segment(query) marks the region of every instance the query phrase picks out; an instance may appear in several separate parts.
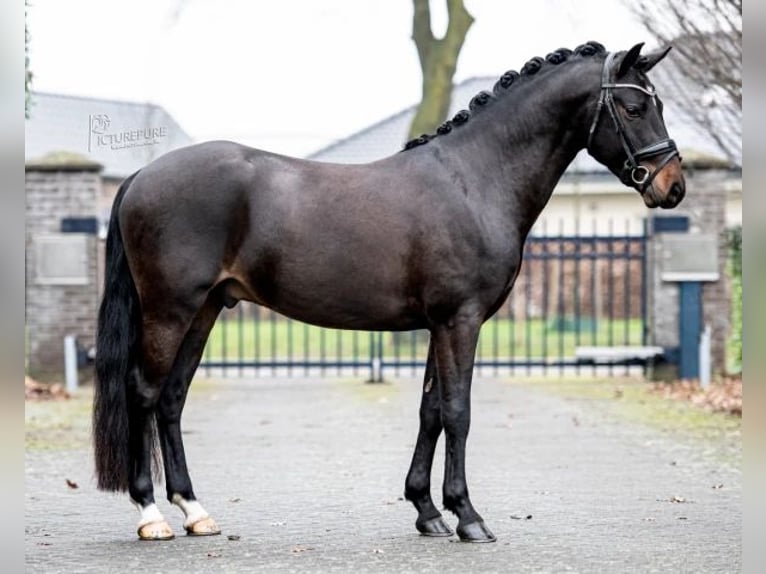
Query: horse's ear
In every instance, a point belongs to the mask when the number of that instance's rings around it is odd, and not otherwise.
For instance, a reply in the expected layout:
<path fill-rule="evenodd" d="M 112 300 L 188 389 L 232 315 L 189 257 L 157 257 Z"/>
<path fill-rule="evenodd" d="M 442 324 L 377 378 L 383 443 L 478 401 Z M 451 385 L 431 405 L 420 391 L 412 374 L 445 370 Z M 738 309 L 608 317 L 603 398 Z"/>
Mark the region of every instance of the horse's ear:
<path fill-rule="evenodd" d="M 644 44 L 643 42 L 635 45 L 623 56 L 618 68 L 617 77 L 623 76 L 637 61 L 639 57 L 641 48 L 642 48 Z"/>
<path fill-rule="evenodd" d="M 644 72 L 648 72 L 650 70 L 668 54 L 672 47 L 668 45 L 665 49 L 660 49 L 640 57 L 635 65 L 636 68 Z"/>

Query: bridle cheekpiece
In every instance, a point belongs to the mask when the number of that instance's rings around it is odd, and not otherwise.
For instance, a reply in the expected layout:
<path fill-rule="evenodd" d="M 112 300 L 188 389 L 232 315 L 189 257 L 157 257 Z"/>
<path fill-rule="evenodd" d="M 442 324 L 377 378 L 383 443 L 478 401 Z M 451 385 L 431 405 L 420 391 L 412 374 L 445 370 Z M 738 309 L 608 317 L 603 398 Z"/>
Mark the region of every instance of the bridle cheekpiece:
<path fill-rule="evenodd" d="M 678 156 L 680 161 L 680 154 L 674 141 L 668 137 L 636 150 L 630 141 L 624 124 L 620 118 L 614 101 L 613 94 L 613 89 L 636 89 L 650 96 L 656 107 L 656 93 L 653 87 L 648 88 L 635 84 L 610 82 L 610 69 L 615 53 L 608 53 L 603 65 L 601 89 L 594 118 L 590 128 L 586 149 L 590 150 L 591 145 L 603 108 L 608 111 L 627 156 L 620 179 L 627 185 L 634 184 L 643 195 L 654 178 L 674 157 Z M 641 160 L 665 154 L 653 172 L 644 166 L 640 165 Z"/>

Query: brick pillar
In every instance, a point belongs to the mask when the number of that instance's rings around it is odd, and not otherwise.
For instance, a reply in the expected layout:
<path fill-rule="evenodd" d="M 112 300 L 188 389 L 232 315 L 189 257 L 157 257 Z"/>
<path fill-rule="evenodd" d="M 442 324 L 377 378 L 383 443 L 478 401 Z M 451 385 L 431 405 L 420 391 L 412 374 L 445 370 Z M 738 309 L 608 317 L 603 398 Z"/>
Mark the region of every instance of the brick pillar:
<path fill-rule="evenodd" d="M 88 348 L 94 344 L 98 298 L 97 271 L 97 236 L 89 232 L 63 233 L 62 218 L 93 218 L 97 216 L 97 198 L 102 184 L 100 175 L 101 165 L 77 155 L 57 153 L 27 163 L 25 181 L 26 203 L 26 298 L 25 308 L 27 337 L 27 370 L 33 376 L 60 376 L 64 370 L 63 338 L 68 334 L 76 335 L 79 342 Z"/>
<path fill-rule="evenodd" d="M 652 213 L 658 217 L 665 215 L 681 215 L 689 217 L 689 234 L 702 233 L 715 234 L 717 239 L 719 281 L 702 283 L 703 324 L 712 326 L 712 343 L 711 348 L 713 373 L 722 373 L 726 366 L 726 345 L 730 332 L 730 314 L 731 306 L 726 269 L 727 256 L 725 174 L 719 171 L 700 171 L 687 178 L 687 195 L 680 205 L 666 214 Z M 649 241 L 648 284 L 649 340 L 651 344 L 667 347 L 676 347 L 679 343 L 679 284 L 664 282 L 660 279 L 659 266 L 659 247 L 662 240 L 661 236 L 654 236 Z"/>

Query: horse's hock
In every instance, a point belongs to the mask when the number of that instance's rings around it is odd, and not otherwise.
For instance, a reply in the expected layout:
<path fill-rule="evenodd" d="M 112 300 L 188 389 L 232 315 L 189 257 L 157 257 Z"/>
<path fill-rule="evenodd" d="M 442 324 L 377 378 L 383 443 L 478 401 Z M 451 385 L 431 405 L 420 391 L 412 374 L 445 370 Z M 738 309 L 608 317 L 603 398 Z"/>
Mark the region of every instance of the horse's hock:
<path fill-rule="evenodd" d="M 85 349 L 91 348 L 94 342 L 99 289 L 98 270 L 99 264 L 97 230 L 97 199 L 102 183 L 100 174 L 101 165 L 81 156 L 67 153 L 51 155 L 27 162 L 25 182 L 26 204 L 26 294 L 25 311 L 26 319 L 27 371 L 34 376 L 60 375 L 64 367 L 64 336 L 76 335 L 79 344 Z"/>

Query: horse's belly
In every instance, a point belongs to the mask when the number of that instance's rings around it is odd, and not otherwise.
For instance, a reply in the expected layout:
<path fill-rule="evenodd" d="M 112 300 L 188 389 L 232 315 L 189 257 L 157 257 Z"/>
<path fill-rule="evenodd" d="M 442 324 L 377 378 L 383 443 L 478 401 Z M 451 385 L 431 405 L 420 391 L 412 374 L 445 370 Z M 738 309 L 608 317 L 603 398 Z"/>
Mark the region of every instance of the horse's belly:
<path fill-rule="evenodd" d="M 339 296 L 317 297 L 303 296 L 291 298 L 288 292 L 277 301 L 264 304 L 281 314 L 293 319 L 322 327 L 341 329 L 364 330 L 407 330 L 427 327 L 422 314 L 376 297 L 366 301 Z"/>
<path fill-rule="evenodd" d="M 337 329 L 371 331 L 403 331 L 424 328 L 428 327 L 424 319 L 415 315 L 397 314 L 386 315 L 381 313 L 359 314 L 357 309 L 349 310 L 345 313 L 343 309 L 337 309 L 331 312 L 326 311 L 320 307 L 311 309 L 297 308 L 290 305 L 272 307 L 275 311 L 292 319 L 321 327 Z"/>
<path fill-rule="evenodd" d="M 251 271 L 246 285 L 232 293 L 234 299 L 246 299 L 270 308 L 288 317 L 318 326 L 343 329 L 372 330 L 406 330 L 426 327 L 424 314 L 415 297 L 408 297 L 400 283 L 389 280 L 384 273 L 358 270 L 352 273 L 337 266 L 328 266 L 321 270 L 307 266 L 303 271 L 286 266 L 279 269 L 273 268 L 266 272 L 262 269 Z"/>

